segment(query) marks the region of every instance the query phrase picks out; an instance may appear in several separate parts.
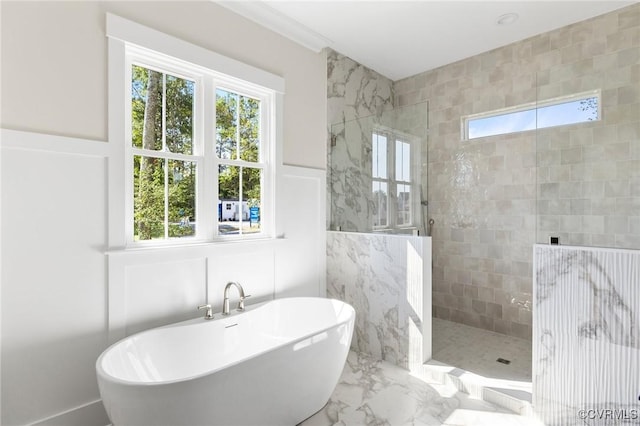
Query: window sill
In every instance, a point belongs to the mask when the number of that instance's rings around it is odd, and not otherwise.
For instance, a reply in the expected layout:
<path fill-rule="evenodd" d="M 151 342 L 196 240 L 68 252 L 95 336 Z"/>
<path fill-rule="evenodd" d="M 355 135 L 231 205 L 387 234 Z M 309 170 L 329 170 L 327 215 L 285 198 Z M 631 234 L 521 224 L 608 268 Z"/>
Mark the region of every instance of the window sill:
<path fill-rule="evenodd" d="M 178 252 L 218 248 L 221 247 L 228 247 L 232 246 L 247 247 L 258 245 L 270 244 L 286 240 L 284 235 L 273 237 L 261 237 L 237 239 L 238 238 L 220 238 L 215 240 L 201 241 L 192 241 L 178 242 L 174 241 L 133 243 L 125 247 L 106 249 L 105 255 L 117 255 L 141 253 L 163 252 L 180 251 Z"/>

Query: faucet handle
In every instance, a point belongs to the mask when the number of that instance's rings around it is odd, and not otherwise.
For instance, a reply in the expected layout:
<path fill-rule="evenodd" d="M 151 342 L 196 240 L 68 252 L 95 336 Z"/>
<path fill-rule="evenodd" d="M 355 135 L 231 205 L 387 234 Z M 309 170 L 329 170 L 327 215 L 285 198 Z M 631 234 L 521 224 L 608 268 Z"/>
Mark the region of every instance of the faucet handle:
<path fill-rule="evenodd" d="M 205 320 L 209 320 L 213 319 L 213 317 L 212 308 L 210 304 L 206 304 L 204 305 L 198 306 L 198 310 L 206 309 L 205 317 L 204 318 Z"/>
<path fill-rule="evenodd" d="M 240 297 L 240 302 L 239 300 L 238 306 L 236 310 L 239 311 L 244 311 L 245 307 L 244 304 L 244 300 L 247 298 L 251 297 L 251 295 L 244 295 L 246 296 Z"/>

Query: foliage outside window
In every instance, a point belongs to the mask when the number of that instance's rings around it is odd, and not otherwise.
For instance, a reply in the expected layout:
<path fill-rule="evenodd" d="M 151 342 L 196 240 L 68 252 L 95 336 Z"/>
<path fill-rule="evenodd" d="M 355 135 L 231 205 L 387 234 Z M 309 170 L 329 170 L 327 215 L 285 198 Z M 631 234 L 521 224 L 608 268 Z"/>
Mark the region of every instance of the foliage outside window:
<path fill-rule="evenodd" d="M 228 217 L 219 217 L 218 230 L 220 234 L 247 234 L 260 232 L 260 224 L 258 219 L 261 203 L 262 173 L 264 165 L 260 163 L 260 101 L 254 98 L 241 95 L 232 91 L 217 89 L 216 94 L 216 154 L 219 161 L 219 200 L 233 203 L 227 203 L 227 210 L 234 210 L 231 220 L 224 220 Z"/>
<path fill-rule="evenodd" d="M 194 83 L 195 82 L 133 64 L 132 69 L 131 100 L 131 133 L 133 150 L 134 218 L 134 238 L 138 240 L 191 236 L 195 234 L 196 218 L 196 161 L 184 161 L 193 155 L 193 127 Z"/>
<path fill-rule="evenodd" d="M 131 65 L 131 85 L 130 160 L 132 176 L 133 241 L 139 241 L 193 238 L 202 239 L 218 236 L 260 235 L 264 230 L 265 181 L 269 176 L 268 145 L 266 128 L 269 96 L 258 90 L 254 92 L 245 85 L 219 81 L 215 76 L 196 68 L 181 69 L 172 63 L 164 69 L 160 62 L 133 57 Z"/>

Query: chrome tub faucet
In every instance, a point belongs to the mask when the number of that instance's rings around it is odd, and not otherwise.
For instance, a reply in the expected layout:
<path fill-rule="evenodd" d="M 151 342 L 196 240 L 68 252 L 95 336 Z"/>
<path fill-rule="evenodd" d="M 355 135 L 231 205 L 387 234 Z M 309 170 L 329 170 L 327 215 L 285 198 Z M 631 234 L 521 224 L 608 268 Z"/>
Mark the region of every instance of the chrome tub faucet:
<path fill-rule="evenodd" d="M 206 320 L 210 320 L 214 318 L 211 305 L 210 304 L 206 304 L 204 305 L 198 306 L 198 310 L 201 310 L 206 309 L 206 311 L 204 319 Z"/>
<path fill-rule="evenodd" d="M 238 290 L 239 295 L 240 299 L 238 305 L 236 309 L 238 311 L 243 311 L 245 308 L 244 304 L 244 300 L 251 296 L 249 295 L 245 296 L 244 291 L 242 287 L 239 283 L 235 282 L 228 282 L 225 287 L 224 291 L 224 295 L 223 308 L 222 315 L 229 315 L 230 311 L 229 304 L 229 291 L 232 286 L 235 286 Z"/>

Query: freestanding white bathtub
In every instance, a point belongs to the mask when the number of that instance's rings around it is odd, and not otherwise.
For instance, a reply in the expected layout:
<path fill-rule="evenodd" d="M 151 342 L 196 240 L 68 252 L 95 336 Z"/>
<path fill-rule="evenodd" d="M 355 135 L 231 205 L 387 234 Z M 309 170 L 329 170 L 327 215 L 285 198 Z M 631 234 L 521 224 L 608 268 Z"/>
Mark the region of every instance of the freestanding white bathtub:
<path fill-rule="evenodd" d="M 253 309 L 227 317 L 207 321 L 203 319 L 192 320 L 146 331 L 126 338 L 106 349 L 97 360 L 96 367 L 100 393 L 109 417 L 115 426 L 207 425 L 295 425 L 321 409 L 328 401 L 342 372 L 352 337 L 355 313 L 351 306 L 341 301 L 319 298 L 286 298 L 271 301 Z"/>

